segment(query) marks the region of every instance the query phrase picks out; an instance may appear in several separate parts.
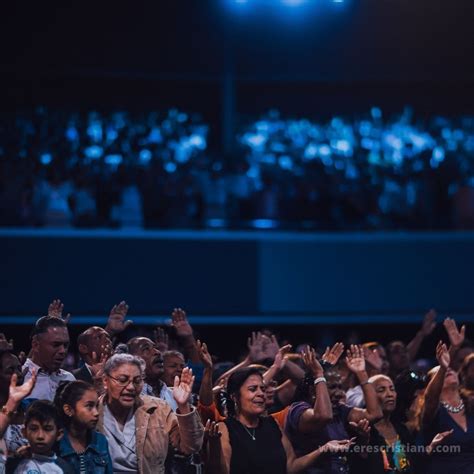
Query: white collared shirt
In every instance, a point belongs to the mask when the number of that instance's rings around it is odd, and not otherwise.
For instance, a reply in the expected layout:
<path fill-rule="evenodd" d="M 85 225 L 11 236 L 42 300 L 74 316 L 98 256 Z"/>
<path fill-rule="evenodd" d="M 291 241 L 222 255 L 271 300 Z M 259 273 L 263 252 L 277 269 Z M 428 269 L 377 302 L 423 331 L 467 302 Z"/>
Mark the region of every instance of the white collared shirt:
<path fill-rule="evenodd" d="M 52 373 L 47 372 L 41 368 L 30 359 L 28 358 L 23 367 L 22 370 L 29 369 L 25 375 L 25 382 L 31 378 L 31 369 L 35 368 L 37 372 L 37 379 L 32 391 L 28 398 L 33 399 L 46 400 L 53 401 L 59 384 L 63 381 L 72 381 L 76 380 L 73 374 L 62 369 Z"/>
<path fill-rule="evenodd" d="M 158 397 L 167 403 L 171 408 L 175 413 L 178 407 L 176 401 L 173 396 L 172 389 L 164 384 L 163 383 Z M 146 395 L 155 397 L 157 396 L 154 391 L 152 387 L 148 384 L 144 382 L 144 385 L 140 395 Z"/>

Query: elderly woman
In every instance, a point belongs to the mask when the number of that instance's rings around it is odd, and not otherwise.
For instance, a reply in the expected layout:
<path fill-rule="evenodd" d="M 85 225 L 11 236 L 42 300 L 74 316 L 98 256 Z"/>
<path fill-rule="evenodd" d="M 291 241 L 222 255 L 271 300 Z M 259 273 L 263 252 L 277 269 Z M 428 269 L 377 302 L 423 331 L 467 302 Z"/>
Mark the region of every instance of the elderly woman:
<path fill-rule="evenodd" d="M 393 382 L 390 377 L 380 374 L 370 378 L 369 381 L 374 387 L 378 402 L 383 414 L 383 418 L 374 424 L 370 436 L 370 444 L 378 449 L 371 450 L 368 459 L 368 467 L 367 472 L 374 474 L 383 473 L 388 471 L 392 473 L 406 473 L 415 472 L 413 464 L 415 460 L 410 457 L 410 453 L 406 453 L 404 447 L 414 442 L 407 428 L 402 423 L 392 420 L 392 416 L 396 408 L 397 400 L 397 393 Z"/>
<path fill-rule="evenodd" d="M 144 381 L 145 362 L 141 358 L 127 354 L 115 354 L 105 363 L 103 381 L 105 392 L 99 407 L 99 421 L 97 427 L 107 438 L 113 465 L 114 473 L 129 473 L 152 474 L 165 472 L 165 462 L 170 444 L 184 454 L 190 454 L 201 450 L 203 438 L 203 428 L 198 413 L 189 403 L 194 378 L 190 369 L 184 368 L 181 377 L 174 377 L 173 395 L 178 407 L 175 414 L 167 403 L 158 398 L 140 395 Z"/>

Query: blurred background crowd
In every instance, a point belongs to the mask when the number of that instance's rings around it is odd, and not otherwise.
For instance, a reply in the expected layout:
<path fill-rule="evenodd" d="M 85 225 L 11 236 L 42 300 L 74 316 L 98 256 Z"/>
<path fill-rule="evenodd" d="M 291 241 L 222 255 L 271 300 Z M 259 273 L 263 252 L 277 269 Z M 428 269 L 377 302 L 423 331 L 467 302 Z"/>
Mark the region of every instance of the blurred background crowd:
<path fill-rule="evenodd" d="M 415 111 L 406 106 L 398 115 L 386 115 L 375 106 L 362 115 L 335 116 L 328 119 L 292 118 L 273 110 L 258 118 L 242 118 L 232 154 L 219 153 L 208 146 L 210 127 L 200 115 L 174 109 L 136 113 L 129 111 L 74 111 L 38 107 L 3 115 L 0 121 L 0 225 L 44 227 L 226 228 L 356 230 L 391 229 L 440 229 L 471 228 L 474 224 L 474 116 L 417 116 Z"/>

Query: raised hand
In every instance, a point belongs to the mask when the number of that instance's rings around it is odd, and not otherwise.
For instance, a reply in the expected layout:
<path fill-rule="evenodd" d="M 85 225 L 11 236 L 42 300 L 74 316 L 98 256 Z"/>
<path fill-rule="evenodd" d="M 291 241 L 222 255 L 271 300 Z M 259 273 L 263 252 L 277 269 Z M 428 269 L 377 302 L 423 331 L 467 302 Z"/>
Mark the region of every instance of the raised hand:
<path fill-rule="evenodd" d="M 291 350 L 292 346 L 291 344 L 287 344 L 287 345 L 281 347 L 278 351 L 275 357 L 274 362 L 275 367 L 279 370 L 281 370 L 284 366 L 286 361 L 285 356 Z"/>
<path fill-rule="evenodd" d="M 221 436 L 221 432 L 219 431 L 219 427 L 218 423 L 209 419 L 208 419 L 205 425 L 204 430 L 204 435 L 205 439 L 214 440 L 218 440 Z"/>
<path fill-rule="evenodd" d="M 322 357 L 322 360 L 332 365 L 336 365 L 344 351 L 344 344 L 340 342 L 339 342 L 335 344 L 331 347 L 332 348 L 327 347 Z"/>
<path fill-rule="evenodd" d="M 324 371 L 321 365 L 317 359 L 315 350 L 306 345 L 302 354 L 303 361 L 308 369 L 315 378 L 324 376 Z"/>
<path fill-rule="evenodd" d="M 212 357 L 209 352 L 206 343 L 201 343 L 201 341 L 197 339 L 197 343 L 196 341 L 199 357 L 205 368 L 210 369 L 212 369 L 213 365 Z"/>
<path fill-rule="evenodd" d="M 66 324 L 69 322 L 71 316 L 69 312 L 64 318 L 63 316 L 64 304 L 60 301 L 62 300 L 56 299 L 58 300 L 54 300 L 49 304 L 48 309 L 48 316 L 59 318 L 64 320 Z"/>
<path fill-rule="evenodd" d="M 18 379 L 17 374 L 13 374 L 10 381 L 9 392 L 9 396 L 8 401 L 12 403 L 16 408 L 20 403 L 21 401 L 29 395 L 32 391 L 36 382 L 37 376 L 37 371 L 33 368 L 31 371 L 31 378 L 30 378 L 20 386 L 17 386 Z"/>
<path fill-rule="evenodd" d="M 370 433 L 371 429 L 370 423 L 365 417 L 357 422 L 349 422 L 350 426 L 357 435 L 359 437 L 364 441 L 368 441 L 370 437 Z"/>
<path fill-rule="evenodd" d="M 248 339 L 249 358 L 251 362 L 259 362 L 265 358 L 265 354 L 263 348 L 263 335 L 259 332 L 252 332 L 252 335 Z"/>
<path fill-rule="evenodd" d="M 373 349 L 373 350 L 366 347 L 363 347 L 363 351 L 364 357 L 367 363 L 368 363 L 375 369 L 379 371 L 381 370 L 383 365 L 383 361 L 378 350 L 377 349 Z"/>
<path fill-rule="evenodd" d="M 270 359 L 274 360 L 279 350 L 279 345 L 277 341 L 276 336 L 273 335 L 269 337 L 265 335 L 262 335 L 262 340 L 263 358 L 266 359 Z"/>
<path fill-rule="evenodd" d="M 446 345 L 441 341 L 439 341 L 436 348 L 436 357 L 439 363 L 442 368 L 446 369 L 449 367 L 450 361 L 450 357 L 449 352 Z"/>
<path fill-rule="evenodd" d="M 114 305 L 111 310 L 108 319 L 105 329 L 111 336 L 115 336 L 120 333 L 126 330 L 134 321 L 129 320 L 125 320 L 128 312 L 129 308 L 125 301 L 121 301 L 118 305 Z"/>
<path fill-rule="evenodd" d="M 193 330 L 187 318 L 186 312 L 180 308 L 175 308 L 171 314 L 172 320 L 171 325 L 175 328 L 177 336 L 183 338 L 193 336 Z"/>
<path fill-rule="evenodd" d="M 347 352 L 346 362 L 347 366 L 351 372 L 355 373 L 360 372 L 364 372 L 366 368 L 365 365 L 365 360 L 363 354 L 362 348 L 357 345 L 351 345 Z"/>
<path fill-rule="evenodd" d="M 355 438 L 351 438 L 350 440 L 332 440 L 328 442 L 320 448 L 322 452 L 336 453 L 340 452 L 344 452 L 348 451 L 355 441 Z"/>
<path fill-rule="evenodd" d="M 157 327 L 154 331 L 154 335 L 156 346 L 161 352 L 164 352 L 168 350 L 169 346 L 169 337 L 164 328 L 161 327 Z"/>
<path fill-rule="evenodd" d="M 433 331 L 435 328 L 437 324 L 436 320 L 437 316 L 437 312 L 433 309 L 430 309 L 425 315 L 423 320 L 421 330 L 420 328 L 420 333 L 425 337 L 429 336 Z"/>
<path fill-rule="evenodd" d="M 12 351 L 13 349 L 14 343 L 13 339 L 11 339 L 8 341 L 7 342 L 6 336 L 2 333 L 0 333 L 0 350 Z"/>
<path fill-rule="evenodd" d="M 179 407 L 181 412 L 183 407 L 187 406 L 192 392 L 192 388 L 195 378 L 192 374 L 192 369 L 185 367 L 182 372 L 181 377 L 176 376 L 174 380 L 173 392 L 173 396 Z"/>
<path fill-rule="evenodd" d="M 431 451 L 442 443 L 443 443 L 445 439 L 449 436 L 453 434 L 454 430 L 451 429 L 451 430 L 436 434 L 435 436 L 431 442 L 428 448 L 428 452 L 431 453 Z"/>
<path fill-rule="evenodd" d="M 465 337 L 465 332 L 466 328 L 464 324 L 459 332 L 455 320 L 448 317 L 444 320 L 443 325 L 448 335 L 451 346 L 457 349 L 463 344 Z"/>
<path fill-rule="evenodd" d="M 100 358 L 96 352 L 92 352 L 92 362 L 90 366 L 90 370 L 93 378 L 101 378 L 104 374 L 104 368 L 106 361 L 111 357 L 111 351 L 106 348 L 105 347 L 102 351 Z"/>

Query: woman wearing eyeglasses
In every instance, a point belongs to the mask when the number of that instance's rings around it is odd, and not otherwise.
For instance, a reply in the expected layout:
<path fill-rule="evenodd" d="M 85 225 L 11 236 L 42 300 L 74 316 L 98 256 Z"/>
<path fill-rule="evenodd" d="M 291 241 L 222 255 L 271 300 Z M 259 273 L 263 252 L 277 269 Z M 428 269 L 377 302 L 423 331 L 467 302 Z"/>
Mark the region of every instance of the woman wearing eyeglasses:
<path fill-rule="evenodd" d="M 127 354 L 115 354 L 105 363 L 103 381 L 105 392 L 99 407 L 99 420 L 97 429 L 107 437 L 113 465 L 114 473 L 130 473 L 151 474 L 165 472 L 165 461 L 170 443 L 183 454 L 190 454 L 201 450 L 203 435 L 203 427 L 197 412 L 189 403 L 194 378 L 190 369 L 184 368 L 181 378 L 176 377 L 174 381 L 173 395 L 178 406 L 177 413 L 173 412 L 167 403 L 158 398 L 140 395 L 143 386 L 145 363 L 141 358 Z"/>

